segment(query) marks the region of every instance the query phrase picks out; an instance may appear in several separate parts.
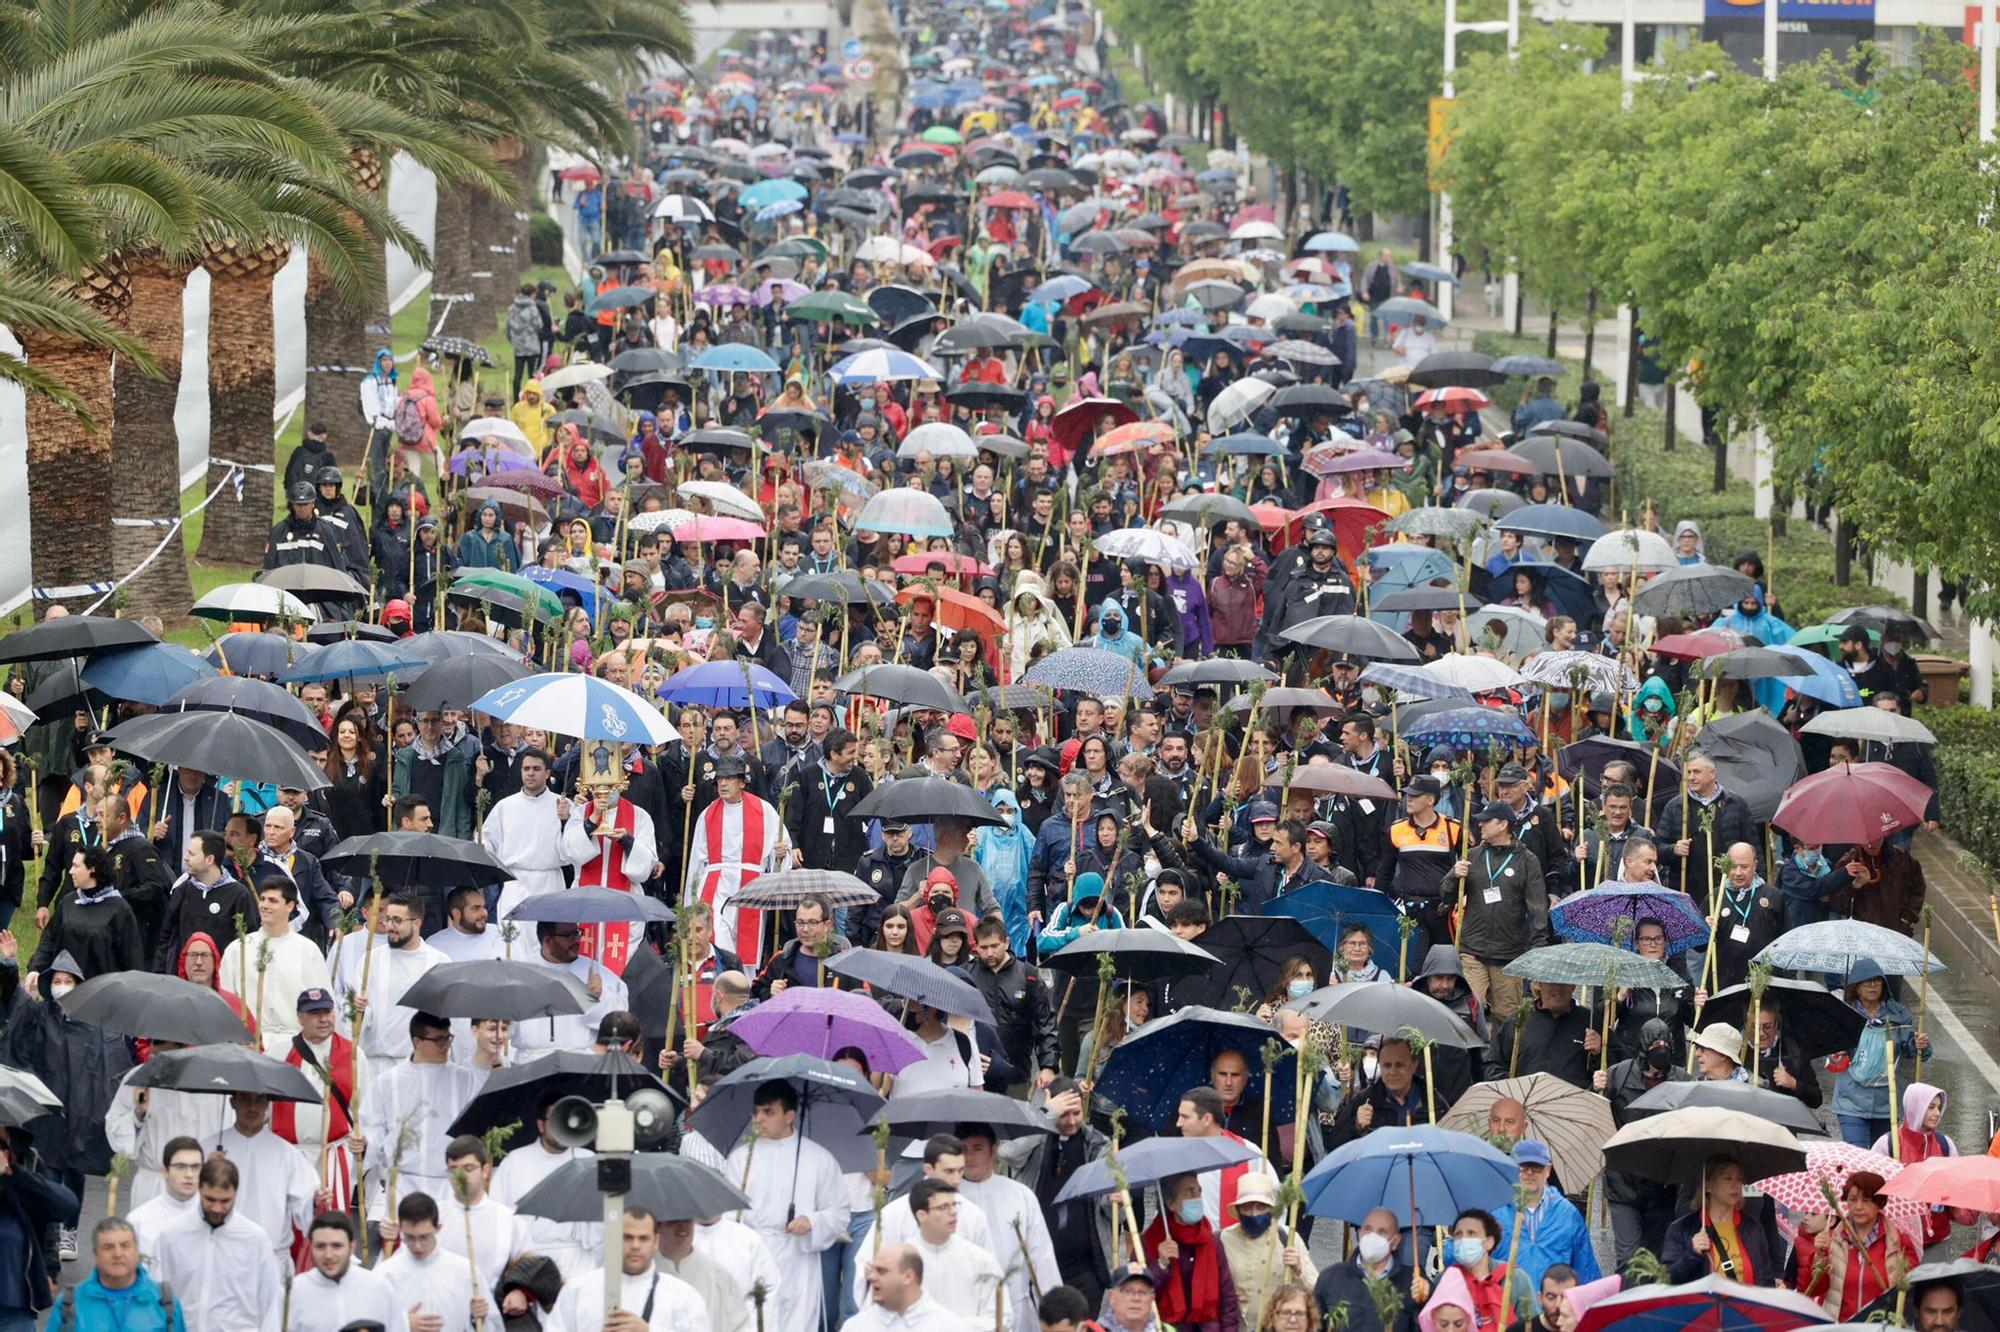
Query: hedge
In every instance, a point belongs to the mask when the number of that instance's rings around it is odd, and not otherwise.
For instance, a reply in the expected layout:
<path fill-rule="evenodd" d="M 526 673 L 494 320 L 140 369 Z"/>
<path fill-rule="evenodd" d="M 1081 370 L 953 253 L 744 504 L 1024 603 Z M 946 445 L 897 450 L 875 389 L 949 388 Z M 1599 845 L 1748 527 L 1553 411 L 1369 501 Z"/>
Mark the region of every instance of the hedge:
<path fill-rule="evenodd" d="M 1938 771 L 1940 808 L 1946 832 L 1987 866 L 2000 868 L 2000 713 L 1967 705 L 1918 709 L 1918 716 L 1939 738 L 1933 757 Z"/>

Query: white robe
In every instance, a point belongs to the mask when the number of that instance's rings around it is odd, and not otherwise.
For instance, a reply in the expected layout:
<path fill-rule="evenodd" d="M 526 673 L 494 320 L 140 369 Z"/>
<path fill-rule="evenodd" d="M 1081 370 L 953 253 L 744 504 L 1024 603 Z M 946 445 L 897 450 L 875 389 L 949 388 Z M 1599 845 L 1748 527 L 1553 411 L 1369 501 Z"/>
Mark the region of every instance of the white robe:
<path fill-rule="evenodd" d="M 270 957 L 261 976 L 258 969 L 259 956 L 267 937 L 261 929 L 242 939 L 233 941 L 223 950 L 221 975 L 233 991 L 240 972 L 245 989 L 236 991 L 247 1007 L 255 1007 L 258 1030 L 265 1052 L 283 1058 L 289 1047 L 291 1037 L 301 1029 L 297 1015 L 297 998 L 306 988 L 331 988 L 331 980 L 325 956 L 307 939 L 294 931 L 270 940 Z"/>
<path fill-rule="evenodd" d="M 1016 1332 L 1038 1332 L 1039 1324 L 1033 1292 L 1037 1285 L 1043 1292 L 1063 1283 L 1043 1209 L 1034 1191 L 1017 1181 L 995 1174 L 982 1181 L 961 1180 L 959 1235 L 967 1235 L 967 1222 L 970 1216 L 982 1216 L 992 1240 L 986 1245 L 1006 1274 L 1006 1292 Z"/>
<path fill-rule="evenodd" d="M 547 787 L 539 798 L 521 791 L 495 802 L 488 811 L 480 839 L 487 850 L 515 876 L 502 887 L 496 914 L 503 921 L 513 909 L 533 895 L 564 890 L 561 824 L 556 815 L 558 795 Z"/>
<path fill-rule="evenodd" d="M 114 1096 L 105 1124 L 110 1148 L 147 1167 L 134 1172 L 131 1200 L 133 1206 L 150 1201 L 165 1191 L 160 1170 L 165 1144 L 183 1135 L 207 1144 L 232 1120 L 228 1097 L 148 1088 L 144 1118 L 139 1117 L 136 1091 L 130 1081 L 142 1065 L 127 1072 Z"/>
<path fill-rule="evenodd" d="M 881 1245 L 914 1242 L 919 1232 L 907 1192 L 886 1202 L 881 1217 Z M 984 1213 L 977 1208 L 960 1205 L 957 1234 L 971 1242 L 997 1255 L 998 1249 Z M 865 1277 L 857 1289 L 864 1294 L 857 1302 L 865 1303 Z M 875 1244 L 871 1237 L 869 1243 L 871 1250 Z"/>
<path fill-rule="evenodd" d="M 268 1234 L 237 1211 L 220 1226 L 211 1228 L 197 1205 L 161 1233 L 156 1278 L 170 1286 L 185 1315 L 189 1332 L 280 1332 L 283 1304 L 282 1269 Z"/>
<path fill-rule="evenodd" d="M 996 1302 L 1005 1305 L 1004 1276 L 999 1263 L 987 1250 L 954 1233 L 943 1245 L 930 1245 L 919 1236 L 910 1242 L 921 1256 L 924 1268 L 923 1291 L 947 1310 L 969 1320 L 977 1328 L 992 1329 L 1009 1315 L 1004 1307 L 996 1315 Z"/>
<path fill-rule="evenodd" d="M 705 1303 L 690 1285 L 652 1266 L 638 1275 L 623 1274 L 618 1307 L 636 1315 L 644 1312 L 650 1298 L 652 1308 L 644 1326 L 656 1332 L 713 1332 Z M 547 1332 L 599 1332 L 605 1321 L 604 1297 L 605 1273 L 601 1266 L 585 1272 L 566 1282 L 546 1324 Z"/>
<path fill-rule="evenodd" d="M 240 1180 L 236 1209 L 271 1237 L 274 1253 L 283 1262 L 289 1262 L 293 1227 L 304 1228 L 312 1219 L 315 1193 L 320 1185 L 316 1168 L 297 1147 L 265 1128 L 247 1137 L 232 1125 L 208 1141 L 211 1150 L 220 1150 L 238 1169 Z"/>
<path fill-rule="evenodd" d="M 358 1252 L 350 1261 L 347 1271 L 337 1280 L 326 1277 L 315 1267 L 294 1278 L 290 1298 L 289 1323 L 286 1332 L 339 1332 L 353 1322 L 365 1320 L 379 1323 L 389 1332 L 407 1332 L 406 1306 L 397 1299 L 395 1288 L 385 1277 L 360 1265 Z"/>
<path fill-rule="evenodd" d="M 678 1262 L 659 1254 L 655 1263 L 662 1271 L 677 1277 L 695 1290 L 707 1309 L 713 1332 L 752 1332 L 755 1326 L 750 1301 L 733 1275 L 719 1262 L 695 1249 Z"/>
<path fill-rule="evenodd" d="M 162 1187 L 155 1197 L 146 1203 L 130 1209 L 125 1218 L 133 1227 L 138 1248 L 143 1262 L 154 1271 L 158 1271 L 159 1242 L 166 1229 L 198 1206 L 198 1194 L 190 1194 L 186 1200 L 176 1200 Z"/>
<path fill-rule="evenodd" d="M 416 1259 L 407 1247 L 400 1247 L 387 1259 L 378 1263 L 373 1271 L 391 1285 L 395 1306 L 407 1316 L 411 1310 L 443 1317 L 442 1332 L 472 1332 L 471 1302 L 473 1293 L 470 1270 L 463 1256 L 451 1253 L 439 1246 L 424 1260 Z M 496 1329 L 500 1327 L 496 1304 L 488 1295 L 489 1317 L 483 1325 Z"/>
<path fill-rule="evenodd" d="M 507 946 L 499 928 L 491 925 L 478 933 L 465 933 L 449 924 L 426 938 L 426 943 L 440 952 L 451 962 L 502 960 L 507 956 Z"/>
<path fill-rule="evenodd" d="M 723 1269 L 741 1291 L 754 1319 L 753 1291 L 761 1288 L 767 1292 L 765 1327 L 769 1328 L 777 1307 L 776 1296 L 783 1280 L 770 1246 L 758 1232 L 732 1216 L 725 1215 L 696 1225 L 693 1238 L 696 1251 Z"/>
<path fill-rule="evenodd" d="M 900 1314 L 893 1313 L 879 1304 L 865 1303 L 856 1315 L 842 1325 L 841 1332 L 987 1332 L 945 1307 L 926 1292 L 911 1307 Z"/>
<path fill-rule="evenodd" d="M 554 1261 L 566 1281 L 601 1261 L 603 1223 L 564 1223 L 516 1214 L 516 1234 L 532 1250 Z M 517 1209 L 522 1196 L 568 1161 L 595 1158 L 590 1149 L 576 1148 L 551 1153 L 538 1141 L 509 1152 L 495 1169 L 489 1186 L 493 1198 Z M 499 1272 L 489 1277 L 482 1271 L 482 1280 L 497 1281 Z"/>
<path fill-rule="evenodd" d="M 739 913 L 728 906 L 732 897 L 748 882 L 772 867 L 783 830 L 776 810 L 758 797 L 747 794 L 735 805 L 718 798 L 697 816 L 689 839 L 687 874 L 684 881 L 682 901 L 697 896 L 714 908 L 715 944 L 723 950 L 742 955 L 745 941 L 739 941 Z M 760 835 L 752 845 L 745 841 L 745 808 L 753 803 L 760 808 Z M 718 837 L 719 854 L 710 855 L 710 835 Z M 761 957 L 745 956 L 746 966 L 761 962 Z"/>
<path fill-rule="evenodd" d="M 776 1320 L 767 1320 L 767 1327 L 790 1329 L 818 1326 L 822 1311 L 821 1253 L 848 1236 L 849 1204 L 841 1169 L 827 1150 L 809 1138 L 799 1142 L 795 1137 L 761 1140 L 740 1145 L 730 1153 L 725 1177 L 745 1190 L 752 1202 L 751 1208 L 736 1215 L 762 1236 L 780 1272 Z M 811 1222 L 808 1235 L 786 1234 L 787 1223 L 796 1216 Z"/>
<path fill-rule="evenodd" d="M 368 970 L 368 1009 L 362 1025 L 360 1047 L 368 1058 L 387 1066 L 408 1060 L 412 1050 L 408 1027 L 415 1010 L 398 1003 L 404 993 L 431 968 L 448 960 L 443 953 L 421 941 L 414 949 L 391 949 L 386 939 L 379 938 L 373 950 L 352 945 L 365 941 L 365 934 L 348 940 L 346 948 L 337 943 L 338 965 L 333 974 L 333 990 L 341 1011 L 347 1011 L 348 997 L 359 992 L 367 954 L 374 952 L 374 963 Z"/>
<path fill-rule="evenodd" d="M 587 989 L 593 975 L 602 982 L 600 998 L 581 1015 L 524 1019 L 513 1023 L 512 1035 L 514 1047 L 523 1060 L 541 1056 L 556 1050 L 588 1050 L 595 1041 L 599 1023 L 610 1013 L 629 1010 L 629 989 L 621 977 L 591 958 L 580 956 L 563 966 L 551 962 L 537 954 L 525 960 L 528 964 L 566 973 Z"/>
<path fill-rule="evenodd" d="M 658 865 L 657 834 L 649 813 L 636 803 L 620 799 L 619 808 L 630 805 L 633 819 L 632 835 L 623 841 L 619 875 L 610 874 L 609 867 L 601 863 L 608 840 L 593 835 L 595 802 L 573 801 L 571 817 L 563 827 L 561 847 L 565 862 L 576 867 L 575 885 L 603 887 L 624 891 L 639 891 Z"/>
<path fill-rule="evenodd" d="M 452 1137 L 448 1129 L 476 1094 L 483 1079 L 467 1066 L 454 1064 L 419 1064 L 407 1060 L 383 1071 L 361 1107 L 361 1130 L 367 1141 L 365 1169 L 370 1187 L 370 1220 L 386 1217 L 388 1174 L 393 1165 L 398 1171 L 397 1200 L 424 1191 L 442 1206 L 452 1195 L 444 1153 Z M 398 1157 L 398 1138 L 403 1139 Z"/>
<path fill-rule="evenodd" d="M 504 1272 L 509 1258 L 530 1248 L 513 1208 L 488 1194 L 470 1208 L 473 1251 L 471 1255 L 473 1271 L 483 1290 L 489 1292 Z M 454 1190 L 447 1198 L 437 1199 L 440 1210 L 439 1248 L 461 1258 L 467 1257 L 466 1208 L 458 1202 Z"/>

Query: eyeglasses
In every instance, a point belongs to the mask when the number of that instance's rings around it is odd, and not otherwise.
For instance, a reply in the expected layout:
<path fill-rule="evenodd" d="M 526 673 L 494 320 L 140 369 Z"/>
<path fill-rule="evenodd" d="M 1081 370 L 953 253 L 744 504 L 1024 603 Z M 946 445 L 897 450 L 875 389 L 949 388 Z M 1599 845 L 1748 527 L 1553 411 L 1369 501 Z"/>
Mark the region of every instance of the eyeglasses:
<path fill-rule="evenodd" d="M 455 1039 L 454 1034 L 446 1033 L 414 1037 L 413 1040 L 445 1046 L 451 1045 Z"/>

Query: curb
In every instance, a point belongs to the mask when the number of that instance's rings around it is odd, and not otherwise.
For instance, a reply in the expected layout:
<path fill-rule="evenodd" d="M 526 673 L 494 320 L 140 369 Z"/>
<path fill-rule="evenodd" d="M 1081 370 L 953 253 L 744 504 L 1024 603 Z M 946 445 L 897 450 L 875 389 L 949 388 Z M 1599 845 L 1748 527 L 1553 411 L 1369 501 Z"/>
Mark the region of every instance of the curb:
<path fill-rule="evenodd" d="M 1989 898 L 1993 885 L 1966 874 L 1959 866 L 1963 848 L 1946 834 L 1921 832 L 1913 849 L 1925 872 L 1927 887 L 1926 901 L 1932 906 L 1934 925 L 1932 941 L 1933 949 L 1953 970 L 1982 972 L 1990 979 L 2000 980 L 2000 941 L 1996 941 Z"/>

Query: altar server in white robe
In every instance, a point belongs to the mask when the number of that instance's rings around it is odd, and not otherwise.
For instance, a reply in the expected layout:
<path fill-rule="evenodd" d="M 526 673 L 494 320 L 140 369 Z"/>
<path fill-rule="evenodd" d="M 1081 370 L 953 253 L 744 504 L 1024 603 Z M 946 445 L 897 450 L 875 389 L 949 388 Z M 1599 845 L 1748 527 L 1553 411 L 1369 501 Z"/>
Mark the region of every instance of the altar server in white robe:
<path fill-rule="evenodd" d="M 567 974 L 595 999 L 583 1014 L 525 1018 L 513 1024 L 514 1047 L 524 1060 L 559 1050 L 587 1050 L 593 1044 L 601 1019 L 613 1012 L 629 1011 L 629 990 L 622 978 L 607 966 L 582 954 L 584 927 L 571 923 L 544 921 L 535 925 L 536 951 L 526 959 L 531 964 Z"/>
<path fill-rule="evenodd" d="M 1006 1317 L 1003 1270 L 991 1253 L 956 1233 L 959 1217 L 970 1206 L 960 1198 L 955 1187 L 939 1179 L 923 1179 L 908 1194 L 919 1231 L 912 1244 L 923 1259 L 925 1291 L 943 1306 L 981 1329 L 999 1326 Z"/>
<path fill-rule="evenodd" d="M 549 787 L 550 758 L 544 751 L 530 748 L 518 759 L 521 790 L 494 803 L 489 809 L 480 835 L 483 846 L 514 876 L 503 886 L 497 908 L 502 921 L 522 902 L 535 895 L 563 890 L 566 885 L 563 870 L 567 863 L 562 846 L 563 825 L 570 819 L 572 802 Z"/>
<path fill-rule="evenodd" d="M 1046 1291 L 1063 1282 L 1042 1207 L 1033 1189 L 996 1172 L 997 1145 L 991 1130 L 981 1126 L 964 1126 L 965 1166 L 959 1183 L 960 1197 L 959 1235 L 967 1234 L 966 1221 L 975 1214 L 983 1217 L 990 1240 L 985 1244 L 1006 1274 L 1006 1293 L 1016 1332 L 1039 1332 L 1034 1289 Z"/>
<path fill-rule="evenodd" d="M 965 1171 L 965 1143 L 952 1134 L 936 1134 L 922 1144 L 922 1178 L 936 1178 L 957 1187 Z M 911 1243 L 918 1235 L 918 1225 L 913 1215 L 909 1195 L 905 1193 L 885 1202 L 880 1219 L 881 1233 L 880 1245 Z M 983 1214 L 973 1209 L 961 1211 L 957 1234 L 993 1253 L 996 1247 Z M 857 1304 L 866 1303 L 866 1264 L 858 1264 L 854 1288 Z M 871 1236 L 869 1242 L 871 1249 L 876 1244 Z"/>
<path fill-rule="evenodd" d="M 525 1249 L 547 1257 L 556 1264 L 565 1282 L 601 1261 L 603 1223 L 559 1222 L 518 1213 L 519 1200 L 532 1188 L 569 1161 L 595 1158 L 590 1149 L 565 1147 L 551 1138 L 546 1113 L 536 1120 L 537 1140 L 508 1151 L 491 1176 L 491 1195 L 497 1200 L 516 1209 L 516 1237 L 524 1242 Z M 498 1279 L 498 1271 L 489 1277 L 482 1267 L 481 1278 L 489 1283 Z"/>
<path fill-rule="evenodd" d="M 742 1286 L 723 1264 L 696 1249 L 694 1236 L 698 1224 L 691 1219 L 660 1222 L 657 1262 L 661 1270 L 682 1280 L 695 1290 L 707 1309 L 713 1332 L 754 1332 L 752 1306 Z"/>
<path fill-rule="evenodd" d="M 474 885 L 462 885 L 452 889 L 446 897 L 446 925 L 425 938 L 425 942 L 442 953 L 451 962 L 486 961 L 502 959 L 510 955 L 501 928 L 493 924 L 483 889 Z"/>
<path fill-rule="evenodd" d="M 157 1267 L 148 1268 L 179 1300 L 191 1332 L 280 1332 L 283 1309 L 283 1270 L 268 1234 L 236 1209 L 240 1177 L 236 1162 L 212 1157 L 201 1167 L 197 1205 L 161 1232 Z"/>
<path fill-rule="evenodd" d="M 696 1251 L 722 1268 L 734 1281 L 754 1312 L 754 1293 L 760 1289 L 766 1292 L 766 1327 L 777 1309 L 777 1295 L 782 1279 L 770 1246 L 759 1233 L 730 1214 L 701 1219 L 694 1232 L 694 1247 Z M 726 1162 L 717 1168 L 726 1169 Z"/>
<path fill-rule="evenodd" d="M 355 1260 L 356 1230 L 353 1220 L 343 1212 L 326 1212 L 313 1219 L 309 1233 L 312 1267 L 292 1281 L 286 1332 L 339 1332 L 357 1322 L 373 1322 L 390 1332 L 410 1332 L 405 1307 L 397 1298 L 393 1284 L 380 1273 L 363 1267 Z"/>
<path fill-rule="evenodd" d="M 463 1256 L 446 1251 L 440 1244 L 442 1219 L 438 1203 L 427 1193 L 411 1193 L 398 1202 L 398 1242 L 394 1253 L 374 1269 L 392 1286 L 397 1307 L 405 1310 L 414 1328 L 434 1316 L 442 1320 L 434 1332 L 475 1332 L 476 1327 L 498 1330 L 501 1325 L 490 1298 L 473 1286 L 471 1269 Z"/>
<path fill-rule="evenodd" d="M 656 1266 L 657 1222 L 651 1213 L 642 1208 L 627 1208 L 622 1219 L 621 1266 L 618 1308 L 634 1315 L 649 1332 L 713 1332 L 706 1305 L 690 1285 Z M 601 1265 L 567 1281 L 547 1323 L 548 1332 L 597 1332 L 606 1325 L 606 1273 Z"/>
<path fill-rule="evenodd" d="M 471 1260 L 473 1274 L 483 1290 L 489 1290 L 504 1272 L 510 1257 L 532 1250 L 513 1208 L 493 1197 L 489 1190 L 494 1170 L 484 1139 L 467 1134 L 453 1140 L 447 1147 L 447 1166 L 452 1187 L 445 1197 L 436 1199 L 442 1216 L 439 1240 L 444 1251 Z M 468 1229 L 471 1235 L 471 1248 L 468 1253 Z"/>
<path fill-rule="evenodd" d="M 303 1230 L 317 1212 L 333 1205 L 330 1191 L 321 1190 L 316 1168 L 295 1145 L 279 1137 L 269 1126 L 270 1098 L 261 1094 L 235 1093 L 227 1097 L 235 1121 L 212 1139 L 210 1146 L 239 1167 L 241 1174 L 237 1207 L 271 1237 L 274 1254 L 281 1262 L 289 1263 L 294 1227 Z"/>
<path fill-rule="evenodd" d="M 365 932 L 336 945 L 338 960 L 332 984 L 342 1012 L 362 1011 L 361 1047 L 364 1054 L 380 1068 L 402 1062 L 410 1056 L 409 1021 L 415 1010 L 399 1003 L 406 990 L 433 967 L 448 960 L 443 953 L 425 943 L 421 935 L 424 906 L 414 894 L 395 893 L 387 896 L 380 909 L 379 936 L 372 948 L 367 947 Z M 367 974 L 367 994 L 361 994 L 364 970 Z"/>
<path fill-rule="evenodd" d="M 820 1324 L 822 1307 L 822 1252 L 847 1237 L 850 1207 L 840 1166 L 826 1149 L 809 1138 L 797 1140 L 799 1113 L 797 1092 L 786 1082 L 765 1083 L 756 1093 L 753 1124 L 759 1141 L 738 1145 L 729 1155 L 726 1177 L 742 1186 L 753 1206 L 737 1215 L 765 1240 L 780 1272 L 775 1318 L 766 1325 L 777 1328 L 810 1328 Z"/>
<path fill-rule="evenodd" d="M 471 1067 L 449 1061 L 452 1034 L 449 1023 L 434 1015 L 418 1013 L 410 1019 L 409 1034 L 413 1052 L 409 1059 L 381 1071 L 361 1109 L 362 1131 L 367 1143 L 365 1169 L 368 1176 L 371 1221 L 387 1216 L 389 1172 L 397 1171 L 397 1195 L 421 1191 L 435 1197 L 448 1195 L 447 1148 L 453 1138 L 448 1129 L 477 1093 L 483 1080 Z"/>
<path fill-rule="evenodd" d="M 106 1133 L 111 1150 L 135 1160 L 161 1162 L 166 1144 L 180 1137 L 191 1137 L 206 1145 L 230 1122 L 231 1114 L 226 1097 L 132 1086 L 132 1079 L 145 1065 L 141 1064 L 124 1074 L 106 1119 Z M 131 1200 L 134 1207 L 158 1197 L 164 1188 L 161 1176 L 154 1170 L 134 1173 Z M 185 1048 L 176 1042 L 153 1040 L 154 1054 Z"/>
<path fill-rule="evenodd" d="M 156 1173 L 162 1181 L 163 1189 L 151 1200 L 130 1209 L 125 1218 L 133 1226 L 137 1246 L 143 1262 L 156 1272 L 161 1237 L 166 1229 L 197 1206 L 199 1173 L 207 1155 L 202 1144 L 191 1137 L 169 1141 L 163 1155 L 163 1168 Z"/>
<path fill-rule="evenodd" d="M 303 990 L 331 988 L 331 979 L 325 954 L 293 927 L 292 916 L 299 895 L 296 886 L 284 876 L 272 873 L 257 889 L 257 907 L 261 923 L 260 929 L 232 942 L 223 950 L 221 976 L 241 978 L 246 990 L 238 997 L 255 1008 L 258 1034 L 265 1052 L 281 1058 L 290 1050 L 291 1039 L 300 1029 L 294 1000 Z"/>

